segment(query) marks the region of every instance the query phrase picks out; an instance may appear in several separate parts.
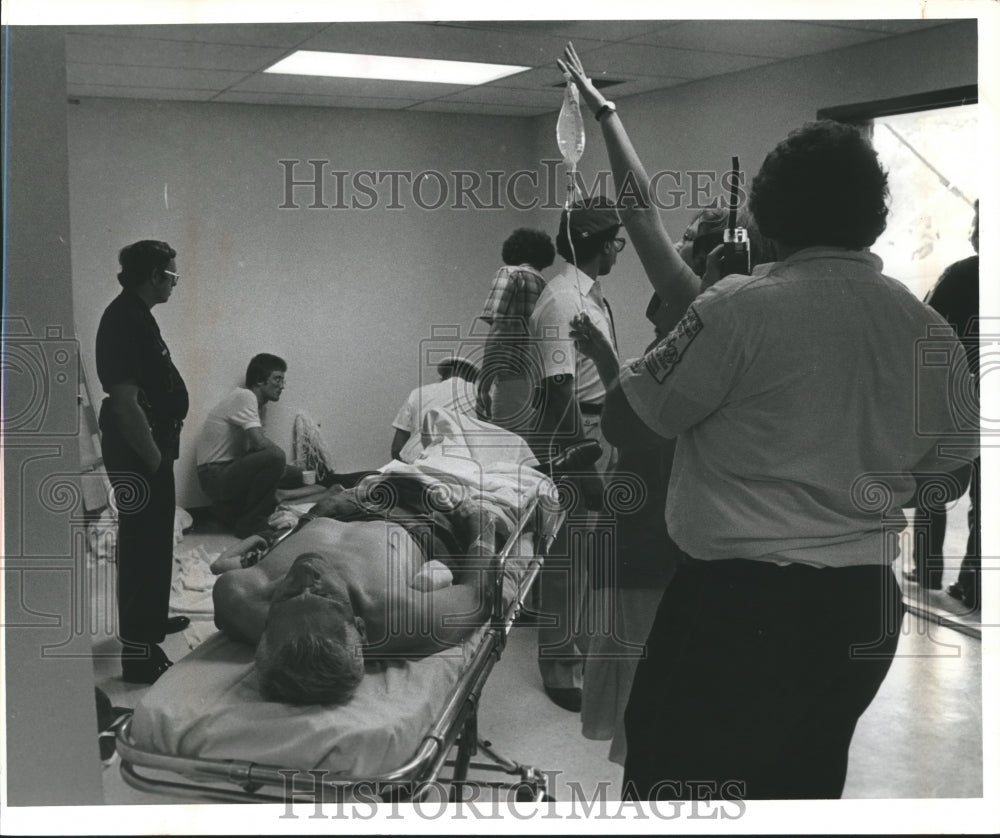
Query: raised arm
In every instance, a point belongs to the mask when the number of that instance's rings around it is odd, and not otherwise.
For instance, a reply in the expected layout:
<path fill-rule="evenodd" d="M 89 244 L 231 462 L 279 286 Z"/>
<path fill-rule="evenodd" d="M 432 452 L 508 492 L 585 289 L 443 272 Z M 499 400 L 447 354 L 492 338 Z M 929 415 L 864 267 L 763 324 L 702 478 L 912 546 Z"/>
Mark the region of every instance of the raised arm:
<path fill-rule="evenodd" d="M 621 209 L 622 219 L 654 290 L 669 307 L 683 311 L 698 294 L 700 281 L 678 254 L 662 222 L 651 193 L 651 182 L 629 138 L 617 112 L 604 108 L 607 101 L 587 76 L 571 42 L 565 49 L 563 59 L 557 62 L 561 70 L 569 73 L 577 85 L 585 102 L 593 114 L 600 114 L 600 123 L 617 192 L 637 195 L 637 207 Z"/>

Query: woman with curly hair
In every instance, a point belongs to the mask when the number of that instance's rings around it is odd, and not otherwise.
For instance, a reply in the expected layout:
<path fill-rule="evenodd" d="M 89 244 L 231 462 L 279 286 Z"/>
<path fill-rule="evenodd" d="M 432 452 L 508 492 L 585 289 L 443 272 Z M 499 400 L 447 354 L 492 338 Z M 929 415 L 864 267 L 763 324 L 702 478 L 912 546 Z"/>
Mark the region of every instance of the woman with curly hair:
<path fill-rule="evenodd" d="M 836 798 L 842 793 L 855 724 L 875 696 L 893 660 L 901 621 L 900 591 L 892 570 L 905 520 L 901 512 L 933 481 L 943 496 L 960 497 L 968 480 L 968 461 L 938 450 L 940 441 L 975 437 L 958 419 L 977 415 L 964 355 L 940 316 L 883 273 L 881 260 L 867 249 L 885 229 L 887 178 L 869 141 L 853 126 L 822 120 L 795 130 L 767 155 L 752 185 L 749 206 L 762 235 L 774 241 L 778 261 L 755 268 L 753 276 L 727 275 L 691 302 L 673 331 L 642 358 L 622 365 L 607 392 L 601 427 L 614 445 L 636 444 L 643 439 L 677 438 L 665 513 L 669 534 L 685 554 L 661 602 L 634 681 L 625 717 L 627 749 L 623 797 L 649 799 L 748 798 Z M 617 183 L 628 174 L 642 186 L 644 173 L 616 110 L 591 83 L 571 45 L 562 61 L 600 123 Z M 669 242 L 654 209 L 629 233 L 648 273 L 659 269 L 675 302 L 694 297 L 690 277 L 656 261 Z M 580 348 L 605 367 L 611 355 L 589 323 L 578 319 L 576 331 Z M 937 358 L 950 358 L 951 366 L 918 365 L 918 349 L 932 334 Z"/>

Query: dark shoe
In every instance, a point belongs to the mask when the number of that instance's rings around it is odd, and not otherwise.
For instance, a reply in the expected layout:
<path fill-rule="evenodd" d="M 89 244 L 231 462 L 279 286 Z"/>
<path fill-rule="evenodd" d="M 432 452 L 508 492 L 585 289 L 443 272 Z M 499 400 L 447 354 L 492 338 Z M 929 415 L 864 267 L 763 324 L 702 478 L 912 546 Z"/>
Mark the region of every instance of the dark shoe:
<path fill-rule="evenodd" d="M 543 685 L 546 695 L 558 706 L 570 712 L 577 713 L 581 711 L 582 701 L 582 689 L 573 687 L 565 688 L 550 687 Z"/>
<path fill-rule="evenodd" d="M 167 619 L 163 629 L 165 635 L 173 634 L 185 630 L 190 624 L 190 618 L 186 616 L 175 616 Z"/>
<path fill-rule="evenodd" d="M 979 605 L 974 594 L 970 593 L 961 583 L 956 582 L 949 586 L 947 590 L 948 595 L 962 602 L 968 608 L 972 611 L 978 610 Z"/>
<path fill-rule="evenodd" d="M 947 594 L 953 598 L 960 600 L 964 602 L 966 598 L 964 587 L 958 583 L 952 583 L 947 589 Z"/>
<path fill-rule="evenodd" d="M 160 647 L 150 643 L 148 657 L 135 657 L 129 656 L 123 651 L 121 660 L 122 666 L 122 677 L 125 682 L 136 684 L 152 684 L 173 665 Z"/>

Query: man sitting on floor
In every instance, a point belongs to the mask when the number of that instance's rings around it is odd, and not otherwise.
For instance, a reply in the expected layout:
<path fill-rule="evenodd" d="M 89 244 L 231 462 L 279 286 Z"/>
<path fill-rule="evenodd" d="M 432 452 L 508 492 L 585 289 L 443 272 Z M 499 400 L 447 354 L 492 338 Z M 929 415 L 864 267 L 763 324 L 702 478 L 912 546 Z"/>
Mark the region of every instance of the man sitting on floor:
<path fill-rule="evenodd" d="M 257 645 L 256 662 L 261 692 L 266 699 L 296 704 L 339 704 L 348 700 L 363 676 L 365 658 L 424 656 L 459 643 L 489 615 L 492 587 L 482 572 L 490 566 L 496 551 L 496 522 L 468 500 L 443 513 L 439 499 L 432 502 L 424 484 L 406 475 L 378 475 L 347 491 L 334 486 L 294 533 L 282 541 L 257 564 L 223 573 L 213 588 L 216 626 L 231 636 Z"/>
<path fill-rule="evenodd" d="M 284 388 L 287 366 L 284 360 L 274 355 L 264 353 L 254 356 L 247 368 L 244 386 L 235 389 L 210 411 L 197 443 L 198 483 L 213 502 L 213 512 L 225 523 L 233 527 L 237 536 L 244 538 L 265 526 L 276 505 L 275 491 L 280 488 L 294 488 L 302 485 L 302 470 L 287 464 L 285 452 L 265 435 L 262 425 L 261 411 L 268 402 L 278 402 Z"/>

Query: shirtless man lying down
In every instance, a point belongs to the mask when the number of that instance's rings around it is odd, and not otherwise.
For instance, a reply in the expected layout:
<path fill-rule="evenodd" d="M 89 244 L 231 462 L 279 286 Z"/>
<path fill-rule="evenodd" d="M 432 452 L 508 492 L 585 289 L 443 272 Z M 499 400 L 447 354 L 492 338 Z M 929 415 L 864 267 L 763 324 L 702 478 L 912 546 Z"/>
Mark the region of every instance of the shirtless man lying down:
<path fill-rule="evenodd" d="M 256 565 L 223 572 L 213 588 L 216 625 L 232 637 L 257 644 L 256 663 L 263 697 L 295 704 L 339 704 L 348 700 L 363 676 L 365 658 L 424 656 L 459 643 L 490 615 L 492 585 L 486 572 L 495 560 L 495 525 L 492 519 L 481 519 L 478 508 L 464 502 L 446 515 L 451 525 L 447 533 L 417 513 L 348 520 L 317 517 L 281 542 Z M 460 554 L 443 555 L 443 544 L 461 544 Z M 346 491 L 343 505 L 353 505 L 352 489 Z"/>

